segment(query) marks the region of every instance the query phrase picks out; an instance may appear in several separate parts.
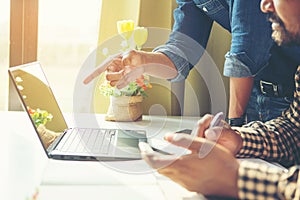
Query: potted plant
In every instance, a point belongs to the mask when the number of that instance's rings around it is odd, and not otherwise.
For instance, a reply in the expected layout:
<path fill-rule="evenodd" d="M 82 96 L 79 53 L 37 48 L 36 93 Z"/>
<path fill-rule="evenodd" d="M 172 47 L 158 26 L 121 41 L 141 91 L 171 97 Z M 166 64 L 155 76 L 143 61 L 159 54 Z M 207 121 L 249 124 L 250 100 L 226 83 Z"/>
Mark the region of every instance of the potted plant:
<path fill-rule="evenodd" d="M 152 87 L 149 81 L 149 77 L 144 75 L 124 88 L 119 90 L 115 87 L 110 86 L 109 82 L 105 82 L 99 86 L 100 92 L 102 95 L 110 97 L 110 103 L 105 120 L 112 121 L 135 121 L 141 119 L 143 111 L 142 108 L 142 104 L 143 98 L 147 96 L 145 90 Z M 148 36 L 148 32 L 147 28 L 141 27 L 135 27 L 133 20 L 122 20 L 117 22 L 117 27 L 119 35 L 124 39 L 121 45 L 123 52 L 128 50 L 132 48 L 133 45 L 137 50 L 141 50 L 142 46 L 146 41 Z M 106 57 L 108 56 L 109 52 L 108 48 L 103 48 L 102 54 Z"/>
<path fill-rule="evenodd" d="M 142 119 L 142 115 L 143 111 L 142 108 L 142 104 L 143 98 L 147 96 L 145 90 L 152 87 L 149 81 L 149 76 L 143 76 L 120 90 L 115 87 L 110 86 L 109 82 L 105 82 L 99 86 L 100 93 L 106 96 L 110 96 L 110 104 L 106 115 L 104 120 L 111 121 L 134 121 Z"/>

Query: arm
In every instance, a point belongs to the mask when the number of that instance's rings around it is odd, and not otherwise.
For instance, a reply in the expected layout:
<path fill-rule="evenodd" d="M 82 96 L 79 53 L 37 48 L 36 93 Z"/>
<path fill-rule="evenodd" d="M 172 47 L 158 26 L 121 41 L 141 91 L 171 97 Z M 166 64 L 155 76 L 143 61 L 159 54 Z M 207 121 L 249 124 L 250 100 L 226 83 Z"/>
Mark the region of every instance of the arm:
<path fill-rule="evenodd" d="M 247 161 L 240 162 L 238 181 L 238 189 L 239 187 L 238 195 L 240 199 L 264 199 L 268 198 L 273 199 L 300 199 L 300 168 L 295 166 L 287 170 L 283 170 L 268 166 L 264 164 L 260 164 Z M 255 188 L 251 187 L 254 185 L 258 186 Z M 259 187 L 259 190 L 255 189 Z"/>
<path fill-rule="evenodd" d="M 300 191 L 300 174 L 299 167 L 292 167 L 289 171 L 263 164 L 259 164 L 254 162 L 244 161 L 240 162 L 236 159 L 225 149 L 220 146 L 213 143 L 202 138 L 193 138 L 193 136 L 182 134 L 166 135 L 166 139 L 171 143 L 191 150 L 191 154 L 178 157 L 162 155 L 152 151 L 150 147 L 145 144 L 140 146 L 143 158 L 146 162 L 160 173 L 166 176 L 191 191 L 198 192 L 204 195 L 210 195 L 238 197 L 240 199 L 299 199 Z M 210 148 L 203 148 L 208 151 L 205 157 L 200 157 L 203 144 Z"/>
<path fill-rule="evenodd" d="M 202 138 L 193 138 L 193 136 L 182 134 L 175 134 L 166 136 L 168 141 L 176 145 L 189 149 L 193 153 L 181 156 L 162 155 L 153 151 L 150 146 L 146 143 L 139 144 L 143 159 L 152 167 L 158 170 L 158 172 L 170 178 L 190 191 L 198 192 L 204 195 L 215 195 L 237 197 L 237 181 L 239 162 L 231 153 L 220 145 L 216 145 L 212 142 L 206 140 Z M 201 150 L 205 151 L 209 149 L 209 151 L 203 153 L 207 155 L 203 157 L 200 156 Z M 205 144 L 207 148 L 200 148 Z"/>
<path fill-rule="evenodd" d="M 243 127 L 239 130 L 243 139 L 243 147 L 237 156 L 244 157 L 259 157 L 268 160 L 273 160 L 281 163 L 286 165 L 290 165 L 294 163 L 300 163 L 300 147 L 299 149 L 300 141 L 300 117 L 299 119 L 300 111 L 300 107 L 299 103 L 300 95 L 300 68 L 298 68 L 295 79 L 296 83 L 295 82 L 296 89 L 294 93 L 294 99 L 290 106 L 290 108 L 285 111 L 282 116 L 264 123 L 260 122 L 254 122 L 247 125 Z"/>
<path fill-rule="evenodd" d="M 118 81 L 122 78 L 125 80 L 122 81 L 128 83 L 134 80 L 139 77 L 144 73 L 157 77 L 166 79 L 175 77 L 177 75 L 177 71 L 173 63 L 168 57 L 161 53 L 155 53 L 140 51 L 130 50 L 132 51 L 127 52 L 123 54 L 118 53 L 118 54 L 111 56 L 105 60 L 99 65 L 95 71 L 85 78 L 84 83 L 87 84 L 104 72 L 107 71 L 106 79 L 111 82 L 111 86 L 115 86 Z M 138 65 L 140 69 L 132 73 L 127 75 L 125 79 L 122 77 L 127 73 L 129 73 L 132 69 L 136 69 Z"/>
<path fill-rule="evenodd" d="M 229 109 L 228 118 L 239 118 L 243 116 L 245 109 L 246 111 L 247 104 L 251 94 L 253 82 L 253 78 L 252 77 L 238 78 L 231 77 L 230 80 L 230 88 L 229 93 L 230 91 L 229 104 Z"/>
<path fill-rule="evenodd" d="M 113 86 L 125 74 L 124 71 L 125 66 L 129 66 L 128 72 L 131 68 L 143 66 L 140 70 L 124 78 L 128 79 L 123 81 L 122 85 L 131 81 L 143 72 L 160 78 L 169 79 L 173 81 L 180 81 L 186 78 L 192 66 L 196 64 L 202 55 L 206 46 L 212 25 L 212 20 L 207 17 L 194 3 L 193 1 L 177 0 L 178 7 L 174 12 L 174 18 L 175 20 L 173 30 L 167 43 L 154 49 L 152 53 L 140 51 L 139 52 L 133 51 L 118 57 L 110 58 L 106 61 L 84 80 L 85 85 L 88 83 L 107 69 L 109 72 L 113 72 L 112 76 L 107 77 L 109 81 L 113 80 Z M 196 23 L 201 24 L 201 26 L 195 26 Z"/>
<path fill-rule="evenodd" d="M 245 1 L 241 0 L 236 0 L 230 5 L 231 13 L 231 29 L 232 37 L 230 51 L 226 54 L 226 58 L 224 66 L 224 75 L 230 77 L 230 95 L 229 118 L 238 118 L 242 116 L 246 110 L 246 107 L 251 93 L 253 81 L 253 77 L 259 73 L 266 65 L 270 57 L 270 49 L 274 42 L 270 36 L 271 34 L 271 27 L 266 19 L 266 15 L 260 11 L 260 0 Z"/>
<path fill-rule="evenodd" d="M 297 103 L 294 103 L 292 107 L 287 111 L 285 113 L 284 117 L 280 117 L 264 123 L 257 121 L 241 127 L 234 127 L 232 128 L 225 123 L 223 127 L 216 127 L 208 129 L 212 116 L 210 115 L 206 115 L 199 120 L 197 133 L 199 137 L 203 137 L 215 141 L 229 150 L 234 155 L 241 158 L 247 158 L 254 157 L 276 162 L 277 162 L 285 166 L 289 166 L 300 163 L 300 147 L 299 149 L 300 141 L 300 120 L 299 118 L 300 108 Z"/>
<path fill-rule="evenodd" d="M 178 75 L 170 81 L 180 81 L 185 79 L 192 68 L 198 62 L 202 55 L 206 47 L 212 26 L 213 20 L 208 17 L 204 12 L 195 5 L 194 1 L 190 0 L 177 0 L 178 7 L 174 11 L 174 23 L 172 31 L 166 44 L 162 45 L 158 47 L 153 50 L 155 52 L 160 52 L 164 54 L 171 59 L 175 66 L 178 72 Z"/>
<path fill-rule="evenodd" d="M 278 162 L 286 166 L 290 166 L 294 163 L 299 163 L 300 159 L 300 149 L 298 145 L 300 144 L 300 128 L 298 125 L 299 121 L 293 121 L 288 118 L 279 117 L 266 123 L 259 122 L 255 122 L 248 125 L 239 129 L 243 141 L 242 148 L 237 155 L 239 157 L 254 157 L 261 158 L 266 160 Z"/>

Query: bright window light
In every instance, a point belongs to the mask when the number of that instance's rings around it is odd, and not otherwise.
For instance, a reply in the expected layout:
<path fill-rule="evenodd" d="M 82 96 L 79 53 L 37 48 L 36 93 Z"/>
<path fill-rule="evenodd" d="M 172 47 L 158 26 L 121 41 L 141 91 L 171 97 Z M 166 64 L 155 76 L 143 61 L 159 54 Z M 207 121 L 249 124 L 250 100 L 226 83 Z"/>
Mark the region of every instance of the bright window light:
<path fill-rule="evenodd" d="M 44 0 L 39 1 L 38 48 L 38 59 L 43 67 L 60 106 L 64 112 L 72 112 L 73 94 L 74 85 L 78 71 L 90 52 L 97 47 L 99 24 L 101 0 L 80 0 L 76 1 L 70 0 L 52 0 L 50 1 Z"/>

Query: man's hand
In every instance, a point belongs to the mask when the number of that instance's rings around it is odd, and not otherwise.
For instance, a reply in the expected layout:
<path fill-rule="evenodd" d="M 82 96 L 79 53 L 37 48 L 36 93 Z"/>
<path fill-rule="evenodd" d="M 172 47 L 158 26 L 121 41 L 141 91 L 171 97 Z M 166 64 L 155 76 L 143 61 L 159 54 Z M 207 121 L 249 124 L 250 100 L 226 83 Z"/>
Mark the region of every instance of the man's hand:
<path fill-rule="evenodd" d="M 90 83 L 93 79 L 97 77 L 104 72 L 111 66 L 115 69 L 115 72 L 120 71 L 121 71 L 121 67 L 122 68 L 120 64 L 121 62 L 120 62 L 116 62 L 122 58 L 121 53 L 120 53 L 110 56 L 103 61 L 97 68 L 97 69 L 84 79 L 84 84 L 86 84 Z M 118 71 L 117 69 L 118 67 Z"/>
<path fill-rule="evenodd" d="M 205 195 L 217 195 L 237 197 L 237 180 L 239 164 L 238 160 L 225 148 L 218 144 L 212 142 L 203 138 L 193 138 L 193 136 L 184 134 L 174 134 L 166 136 L 170 143 L 189 149 L 192 153 L 177 158 L 173 156 L 161 155 L 152 151 L 148 144 L 144 143 L 140 144 L 140 147 L 143 159 L 152 167 L 156 169 L 161 174 L 166 176 L 191 191 L 198 192 Z M 206 156 L 199 156 L 200 150 L 204 144 L 210 146 L 209 152 L 205 152 Z"/>
<path fill-rule="evenodd" d="M 120 53 L 114 55 L 109 57 L 98 66 L 96 70 L 87 77 L 84 81 L 85 84 L 87 84 L 104 72 L 106 71 L 106 80 L 109 81 L 111 86 L 116 86 L 120 89 L 124 87 L 141 76 L 144 72 L 143 68 L 140 69 L 136 67 L 142 67 L 143 61 L 142 62 L 142 57 L 143 53 L 142 52 L 138 52 L 134 50 L 132 50 L 122 54 Z M 122 82 L 118 83 L 120 79 L 121 81 Z M 131 73 L 129 72 L 134 71 Z"/>
<path fill-rule="evenodd" d="M 199 120 L 197 126 L 197 136 L 208 139 L 209 140 L 214 141 L 228 149 L 233 155 L 236 155 L 242 147 L 242 138 L 237 130 L 233 130 L 224 120 L 223 122 L 223 126 L 209 128 L 211 122 L 213 117 L 213 115 L 207 114 Z"/>
<path fill-rule="evenodd" d="M 143 63 L 144 63 L 143 58 L 144 52 L 140 51 L 131 50 L 122 54 L 122 56 L 120 59 L 116 59 L 108 66 L 107 70 L 106 79 L 111 82 L 110 83 L 111 86 L 115 86 L 119 89 L 123 88 L 129 84 L 130 82 L 134 81 L 142 76 L 144 72 L 144 68 Z"/>
<path fill-rule="evenodd" d="M 122 54 L 121 53 L 111 56 L 99 65 L 96 70 L 87 77 L 84 81 L 85 84 L 87 84 L 97 77 L 102 73 L 106 71 L 106 78 L 112 86 L 116 86 L 120 89 L 124 87 L 130 83 L 138 78 L 140 78 L 143 73 L 159 78 L 166 79 L 171 79 L 177 76 L 177 70 L 175 66 L 169 58 L 165 55 L 161 53 L 157 52 L 148 52 L 131 50 Z"/>

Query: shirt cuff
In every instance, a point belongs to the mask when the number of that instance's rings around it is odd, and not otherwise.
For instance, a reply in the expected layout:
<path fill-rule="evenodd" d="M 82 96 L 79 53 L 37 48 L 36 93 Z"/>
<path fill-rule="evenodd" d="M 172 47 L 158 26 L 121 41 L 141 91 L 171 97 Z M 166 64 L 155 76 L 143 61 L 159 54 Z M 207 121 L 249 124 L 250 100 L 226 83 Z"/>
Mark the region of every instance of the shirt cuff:
<path fill-rule="evenodd" d="M 267 164 L 251 162 L 249 161 L 241 161 L 238 173 L 239 177 L 238 178 L 238 193 L 239 199 L 280 199 L 281 195 L 279 194 L 278 185 L 280 177 L 283 172 L 283 169 L 268 166 Z"/>
<path fill-rule="evenodd" d="M 184 55 L 182 51 L 179 49 L 171 45 L 164 45 L 157 47 L 152 51 L 155 52 L 159 52 L 164 54 L 172 61 L 175 66 L 177 70 L 178 75 L 175 78 L 171 79 L 167 79 L 172 82 L 176 82 L 180 81 L 185 80 L 189 73 L 190 69 L 190 63 L 186 60 Z"/>
<path fill-rule="evenodd" d="M 245 57 L 245 55 L 241 55 L 244 53 L 238 54 L 231 54 L 228 52 L 225 56 L 224 73 L 223 71 L 224 76 L 231 77 L 241 78 L 246 77 L 252 77 L 253 75 L 250 70 L 248 66 L 242 62 L 240 57 Z"/>
<path fill-rule="evenodd" d="M 237 153 L 236 157 L 240 158 L 257 157 L 261 156 L 261 149 L 263 149 L 263 142 L 257 134 L 258 133 L 252 133 L 247 131 L 247 134 L 243 134 L 243 128 L 244 130 L 243 126 L 239 131 L 242 138 L 242 146 L 241 150 Z"/>

